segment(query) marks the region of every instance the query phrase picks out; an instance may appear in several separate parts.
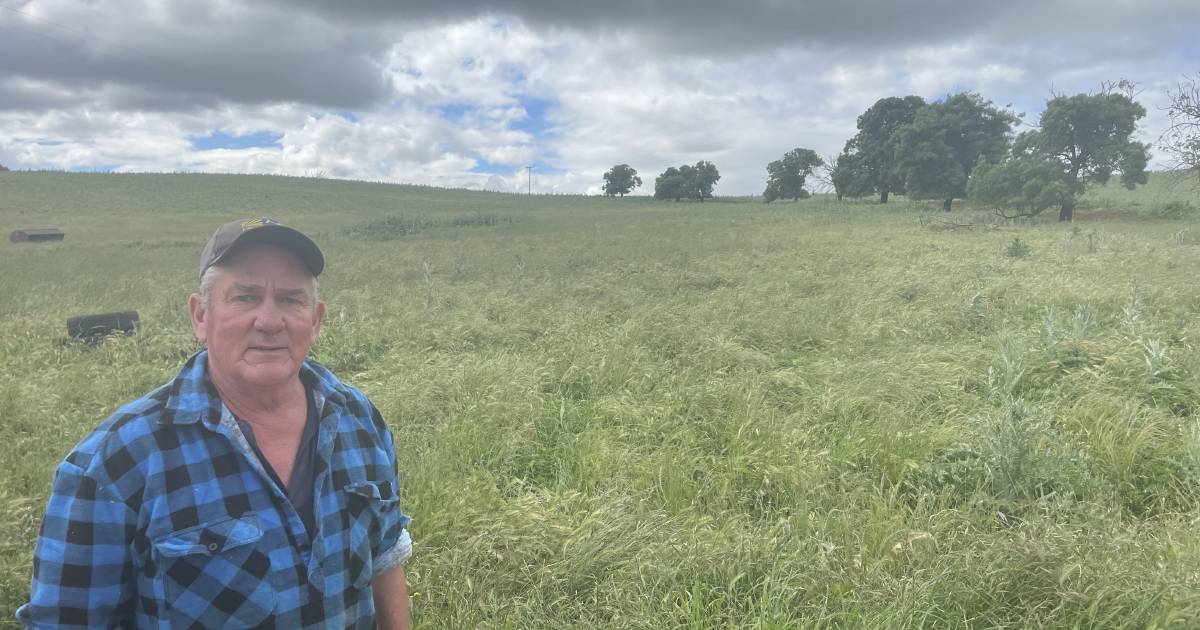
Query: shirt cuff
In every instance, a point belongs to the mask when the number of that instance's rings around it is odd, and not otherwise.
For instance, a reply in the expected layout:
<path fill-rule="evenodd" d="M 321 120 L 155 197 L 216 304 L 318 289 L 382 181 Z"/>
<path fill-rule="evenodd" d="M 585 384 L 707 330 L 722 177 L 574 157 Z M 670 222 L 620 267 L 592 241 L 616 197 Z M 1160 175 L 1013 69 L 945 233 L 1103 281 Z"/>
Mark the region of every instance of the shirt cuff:
<path fill-rule="evenodd" d="M 393 547 L 375 560 L 372 576 L 377 576 L 384 572 L 406 563 L 410 557 L 412 552 L 412 543 L 410 535 L 407 528 L 402 530 L 399 538 Z"/>

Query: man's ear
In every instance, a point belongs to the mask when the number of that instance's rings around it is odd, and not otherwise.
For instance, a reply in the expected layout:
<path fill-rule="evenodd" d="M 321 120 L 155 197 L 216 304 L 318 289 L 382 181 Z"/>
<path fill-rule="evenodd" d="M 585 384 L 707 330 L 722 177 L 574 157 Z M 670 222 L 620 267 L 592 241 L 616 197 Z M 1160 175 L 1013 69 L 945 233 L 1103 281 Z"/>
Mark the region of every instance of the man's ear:
<path fill-rule="evenodd" d="M 207 310 L 204 306 L 200 295 L 194 292 L 189 298 L 188 303 L 188 307 L 192 326 L 195 337 L 199 343 L 205 344 L 207 335 L 205 323 L 208 316 Z"/>
<path fill-rule="evenodd" d="M 326 303 L 322 301 L 318 301 L 315 308 L 312 332 L 312 341 L 315 342 L 319 336 L 320 329 L 326 314 Z"/>

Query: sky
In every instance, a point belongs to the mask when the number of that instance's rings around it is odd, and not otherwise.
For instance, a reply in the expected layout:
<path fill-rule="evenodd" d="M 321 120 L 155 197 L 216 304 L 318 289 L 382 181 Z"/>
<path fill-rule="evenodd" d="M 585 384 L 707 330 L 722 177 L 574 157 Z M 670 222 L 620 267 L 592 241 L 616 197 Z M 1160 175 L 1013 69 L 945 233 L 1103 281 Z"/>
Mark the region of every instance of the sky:
<path fill-rule="evenodd" d="M 1152 143 L 1165 127 L 1167 94 L 1182 80 L 1200 74 L 1200 3 L 1195 0 L 1011 0 L 1003 3 L 966 0 L 841 0 L 837 2 L 754 0 L 463 1 L 355 0 L 0 0 L 0 163 L 12 168 L 80 171 L 265 173 L 524 192 L 529 182 L 536 193 L 599 194 L 604 171 L 621 162 L 637 168 L 650 194 L 655 176 L 670 166 L 710 159 L 721 171 L 717 195 L 761 194 L 766 163 L 799 146 L 833 157 L 855 132 L 856 117 L 880 97 L 915 94 L 931 100 L 970 90 L 1022 114 L 1030 127 L 1052 95 L 1097 91 L 1105 81 L 1134 80 L 1147 113 L 1139 134 Z"/>

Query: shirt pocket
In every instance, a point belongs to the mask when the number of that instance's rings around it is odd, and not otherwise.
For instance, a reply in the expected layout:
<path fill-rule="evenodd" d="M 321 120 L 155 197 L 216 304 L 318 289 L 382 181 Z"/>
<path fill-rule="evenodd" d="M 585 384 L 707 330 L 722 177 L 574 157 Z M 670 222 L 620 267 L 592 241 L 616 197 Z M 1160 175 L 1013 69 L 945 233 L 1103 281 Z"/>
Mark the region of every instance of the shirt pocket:
<path fill-rule="evenodd" d="M 171 627 L 239 628 L 257 626 L 273 613 L 275 606 L 275 593 L 270 580 L 270 561 L 266 551 L 257 544 L 263 537 L 263 531 L 256 517 L 251 514 L 236 518 L 228 518 L 173 532 L 160 537 L 153 543 L 156 567 L 156 578 L 162 582 L 166 601 L 160 603 L 160 610 L 166 609 Z"/>
<path fill-rule="evenodd" d="M 347 502 L 348 534 L 345 565 L 354 588 L 362 589 L 368 586 L 373 575 L 375 555 L 380 549 L 389 519 L 397 518 L 398 498 L 390 482 L 355 482 L 344 487 Z"/>

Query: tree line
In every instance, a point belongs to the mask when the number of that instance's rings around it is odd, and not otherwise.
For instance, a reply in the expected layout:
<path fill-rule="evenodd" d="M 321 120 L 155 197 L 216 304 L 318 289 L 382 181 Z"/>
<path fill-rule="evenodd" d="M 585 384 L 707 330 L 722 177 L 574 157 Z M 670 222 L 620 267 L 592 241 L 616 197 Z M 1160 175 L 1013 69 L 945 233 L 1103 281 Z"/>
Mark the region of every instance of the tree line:
<path fill-rule="evenodd" d="M 969 197 L 993 206 L 1009 217 L 1034 216 L 1051 207 L 1059 207 L 1061 221 L 1072 220 L 1076 202 L 1090 182 L 1102 184 L 1118 174 L 1122 184 L 1130 188 L 1146 183 L 1149 146 L 1133 139 L 1138 121 L 1146 115 L 1145 109 L 1133 99 L 1133 84 L 1123 82 L 1107 85 L 1097 93 L 1052 97 L 1041 115 L 1037 127 L 1014 136 L 1014 128 L 1022 117 L 972 92 L 959 93 L 929 104 L 916 96 L 881 98 L 857 119 L 858 133 L 847 142 L 832 171 L 831 178 L 838 198 L 878 194 L 880 203 L 887 203 L 890 193 L 905 194 L 914 199 L 942 200 L 944 210 L 951 211 L 953 199 Z"/>
<path fill-rule="evenodd" d="M 693 165 L 684 164 L 678 167 L 670 167 L 656 178 L 654 197 L 659 199 L 679 201 L 683 199 L 694 199 L 702 202 L 713 195 L 713 189 L 720 177 L 717 167 L 711 162 L 702 160 Z M 643 184 L 635 169 L 626 164 L 618 164 L 603 175 L 605 182 L 603 189 L 606 196 L 623 196 Z"/>
<path fill-rule="evenodd" d="M 943 210 L 951 211 L 955 199 L 969 198 L 991 206 L 1008 218 L 1035 216 L 1057 206 L 1061 221 L 1071 221 L 1077 202 L 1090 184 L 1103 184 L 1115 177 L 1128 189 L 1146 183 L 1150 146 L 1134 139 L 1138 122 L 1147 115 L 1144 107 L 1135 101 L 1136 87 L 1127 80 L 1103 84 L 1098 92 L 1052 96 L 1033 128 L 1015 133 L 1024 117 L 973 92 L 961 92 L 930 103 L 918 96 L 888 97 L 878 100 L 856 119 L 857 131 L 837 157 L 826 161 L 810 148 L 796 148 L 766 165 L 767 181 L 763 201 L 807 198 L 806 180 L 814 175 L 833 188 L 838 199 L 876 195 L 880 203 L 887 203 L 891 194 L 904 194 L 913 199 L 942 201 Z M 1179 84 L 1177 90 L 1169 92 L 1171 125 L 1158 142 L 1174 160 L 1173 167 L 1200 173 L 1200 76 Z M 673 200 L 709 198 L 720 176 L 714 163 L 704 161 L 669 168 L 655 179 L 654 198 Z M 618 164 L 605 174 L 604 194 L 624 196 L 643 183 L 628 164 Z"/>

